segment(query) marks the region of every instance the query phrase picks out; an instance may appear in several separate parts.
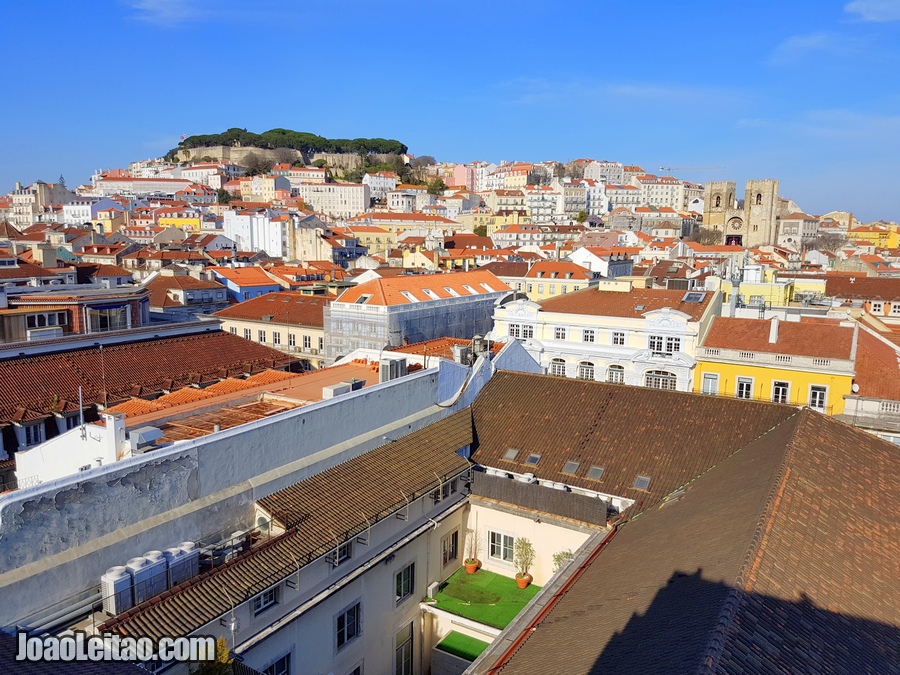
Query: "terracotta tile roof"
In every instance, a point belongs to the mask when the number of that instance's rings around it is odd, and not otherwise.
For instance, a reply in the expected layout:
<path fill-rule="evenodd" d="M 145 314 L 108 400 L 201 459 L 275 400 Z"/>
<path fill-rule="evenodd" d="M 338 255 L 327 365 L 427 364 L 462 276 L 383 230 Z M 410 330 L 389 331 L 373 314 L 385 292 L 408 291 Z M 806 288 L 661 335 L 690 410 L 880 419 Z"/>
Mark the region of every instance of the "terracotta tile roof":
<path fill-rule="evenodd" d="M 220 589 L 227 583 L 241 600 L 253 596 L 296 569 L 297 563 L 305 565 L 333 550 L 338 544 L 353 538 L 373 524 L 393 514 L 411 500 L 427 494 L 439 485 L 437 476 L 450 478 L 465 470 L 469 463 L 455 452 L 472 442 L 471 412 L 465 409 L 431 425 L 345 462 L 259 500 L 258 504 L 272 515 L 275 521 L 287 526 L 287 532 L 253 549 L 235 560 L 197 577 L 107 622 L 106 628 L 127 635 L 185 635 L 228 611 L 232 605 Z M 391 486 L 372 490 L 373 480 L 382 483 L 389 472 Z"/>
<path fill-rule="evenodd" d="M 343 303 L 354 303 L 366 295 L 370 296 L 365 305 L 402 305 L 411 304 L 416 301 L 425 302 L 442 299 L 511 291 L 509 287 L 490 272 L 477 270 L 468 272 L 459 272 L 447 274 L 413 275 L 377 279 L 362 283 L 344 292 L 337 301 Z M 416 300 L 410 300 L 403 293 L 410 293 Z M 429 289 L 437 298 L 432 297 L 424 292 Z M 449 292 L 446 288 L 451 288 L 455 292 Z"/>
<path fill-rule="evenodd" d="M 900 484 L 900 464 L 896 459 L 896 446 L 806 409 L 705 471 L 662 508 L 654 509 L 623 525 L 568 589 L 551 600 L 550 611 L 526 633 L 526 638 L 500 672 L 507 674 L 553 672 L 563 658 L 568 672 L 702 673 L 895 673 L 900 659 L 898 624 L 900 538 L 892 536 L 899 524 L 894 500 Z"/>
<path fill-rule="evenodd" d="M 291 291 L 279 291 L 243 301 L 218 311 L 213 315 L 225 319 L 264 321 L 263 317 L 272 317 L 268 321 L 274 324 L 282 324 L 300 326 L 312 326 L 320 328 L 324 326 L 323 311 L 333 299 L 327 297 L 306 295 Z"/>
<path fill-rule="evenodd" d="M 410 354 L 420 355 L 435 356 L 451 360 L 453 360 L 453 356 L 452 347 L 460 345 L 471 346 L 472 342 L 471 340 L 460 338 L 443 337 L 434 339 L 391 348 L 387 351 Z M 504 342 L 491 342 L 491 349 L 492 353 L 497 354 L 505 346 Z"/>
<path fill-rule="evenodd" d="M 877 300 L 882 301 L 900 301 L 900 278 L 880 277 L 866 277 L 861 275 L 853 276 L 826 276 L 825 296 L 841 299 Z"/>
<path fill-rule="evenodd" d="M 488 271 L 499 277 L 524 277 L 528 270 L 529 264 L 526 262 L 492 262 L 479 267 L 480 270 Z"/>
<path fill-rule="evenodd" d="M 241 286 L 277 285 L 277 282 L 267 275 L 262 268 L 255 266 L 248 267 L 210 267 L 211 271 L 229 281 Z"/>
<path fill-rule="evenodd" d="M 479 443 L 472 459 L 480 464 L 521 473 L 531 472 L 537 477 L 635 500 L 636 504 L 628 513 L 641 511 L 797 412 L 794 407 L 644 388 L 500 371 L 493 376 L 472 407 Z M 647 491 L 632 487 L 638 474 L 650 476 L 651 482 Z M 585 476 L 593 465 L 605 468 L 601 480 L 591 480 Z M 561 473 L 566 463 L 573 460 L 580 464 L 574 475 Z M 523 463 L 531 452 L 542 455 L 536 466 Z M 508 448 L 520 449 L 515 461 L 502 459 Z M 676 451 L 682 448 L 690 448 L 690 453 Z"/>
<path fill-rule="evenodd" d="M 858 336 L 855 382 L 859 387 L 859 396 L 896 401 L 900 401 L 900 349 L 897 344 L 890 344 L 861 326 Z"/>
<path fill-rule="evenodd" d="M 698 321 L 715 295 L 713 292 L 705 292 L 702 302 L 684 302 L 685 290 L 667 290 L 633 289 L 629 292 L 608 291 L 589 288 L 539 302 L 542 311 L 555 313 L 638 318 L 648 312 L 665 308 L 669 308 L 689 315 L 691 321 Z"/>
<path fill-rule="evenodd" d="M 531 268 L 526 275 L 527 278 L 543 279 L 580 280 L 590 280 L 594 278 L 594 274 L 589 270 L 573 262 L 559 261 L 540 261 L 533 264 Z"/>
<path fill-rule="evenodd" d="M 825 358 L 850 359 L 853 345 L 854 328 L 841 326 L 839 322 L 809 321 L 778 321 L 777 340 L 774 344 L 769 342 L 770 330 L 772 324 L 771 320 L 719 317 L 715 317 L 702 346 L 712 348 L 736 349 L 748 351 Z"/>
<path fill-rule="evenodd" d="M 35 264 L 20 261 L 15 268 L 6 266 L 0 267 L 0 281 L 12 279 L 24 279 L 40 277 L 58 277 L 57 273 L 49 269 L 47 269 Z"/>
<path fill-rule="evenodd" d="M 18 239 L 22 233 L 9 222 L 4 220 L 5 221 L 0 222 L 0 239 Z"/>
<path fill-rule="evenodd" d="M 20 407 L 46 416 L 51 410 L 53 400 L 77 401 L 79 384 L 83 387 L 85 404 L 90 405 L 104 400 L 104 378 L 108 402 L 113 404 L 133 396 L 150 394 L 242 373 L 286 366 L 295 359 L 278 351 L 221 331 L 179 337 L 149 340 L 104 347 L 101 355 L 98 347 L 38 356 L 17 357 L 0 361 L 0 422 L 10 419 Z"/>

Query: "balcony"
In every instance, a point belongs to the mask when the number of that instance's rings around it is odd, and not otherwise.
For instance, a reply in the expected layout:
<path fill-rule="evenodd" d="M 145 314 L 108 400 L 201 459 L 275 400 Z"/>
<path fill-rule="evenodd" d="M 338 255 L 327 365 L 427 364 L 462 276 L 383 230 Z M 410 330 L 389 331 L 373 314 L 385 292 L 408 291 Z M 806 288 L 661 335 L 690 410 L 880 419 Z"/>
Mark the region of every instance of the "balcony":
<path fill-rule="evenodd" d="M 839 374 L 854 375 L 854 364 L 852 360 L 846 359 L 838 359 L 759 352 L 721 348 L 707 348 L 698 348 L 698 358 L 712 361 L 775 367 L 797 370 L 825 371 Z"/>
<path fill-rule="evenodd" d="M 435 597 L 436 608 L 496 629 L 503 629 L 518 615 L 529 601 L 539 592 L 541 587 L 533 584 L 524 589 L 519 589 L 514 578 L 500 575 L 480 568 L 475 574 L 468 574 L 465 569 L 461 568 L 444 582 Z"/>

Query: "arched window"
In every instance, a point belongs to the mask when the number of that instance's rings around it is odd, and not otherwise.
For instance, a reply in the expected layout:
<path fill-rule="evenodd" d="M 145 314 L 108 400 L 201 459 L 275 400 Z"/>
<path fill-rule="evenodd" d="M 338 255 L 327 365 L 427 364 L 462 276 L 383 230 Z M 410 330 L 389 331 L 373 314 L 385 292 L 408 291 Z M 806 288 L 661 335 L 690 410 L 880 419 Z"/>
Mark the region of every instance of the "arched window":
<path fill-rule="evenodd" d="M 721 206 L 721 198 L 718 194 L 715 199 L 715 205 L 717 208 Z"/>
<path fill-rule="evenodd" d="M 578 366 L 578 379 L 589 380 L 594 380 L 594 364 L 590 362 L 580 362 Z"/>
<path fill-rule="evenodd" d="M 555 358 L 551 360 L 550 365 L 549 371 L 550 375 L 559 376 L 565 376 L 566 372 L 566 365 L 564 360 L 559 358 Z"/>
<path fill-rule="evenodd" d="M 624 367 L 620 365 L 612 365 L 608 367 L 607 378 L 607 382 L 611 383 L 622 384 L 624 383 Z"/>
<path fill-rule="evenodd" d="M 756 196 L 756 203 L 757 205 L 761 205 L 762 203 L 762 197 L 761 193 L 758 193 Z"/>
<path fill-rule="evenodd" d="M 669 390 L 676 390 L 677 379 L 675 375 L 666 371 L 648 371 L 645 375 L 645 387 Z"/>

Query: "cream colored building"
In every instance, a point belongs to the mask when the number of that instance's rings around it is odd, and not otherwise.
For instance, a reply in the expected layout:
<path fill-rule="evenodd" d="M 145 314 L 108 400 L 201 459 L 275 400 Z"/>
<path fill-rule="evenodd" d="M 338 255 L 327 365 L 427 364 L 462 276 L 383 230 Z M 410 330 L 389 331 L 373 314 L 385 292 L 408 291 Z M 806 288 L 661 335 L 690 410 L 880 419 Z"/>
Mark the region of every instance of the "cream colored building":
<path fill-rule="evenodd" d="M 601 281 L 598 287 L 571 293 L 539 303 L 521 299 L 508 301 L 495 308 L 493 338 L 500 340 L 514 338 L 522 341 L 526 349 L 550 375 L 683 391 L 690 391 L 696 360 L 696 350 L 721 308 L 721 296 L 719 292 L 637 289 L 628 281 Z"/>
<path fill-rule="evenodd" d="M 319 369 L 324 363 L 324 343 L 323 310 L 331 302 L 330 298 L 293 291 L 283 291 L 268 294 L 232 305 L 214 314 L 222 321 L 222 329 L 243 338 L 305 359 L 311 368 Z"/>
<path fill-rule="evenodd" d="M 370 190 L 368 185 L 347 183 L 327 183 L 323 184 L 301 184 L 295 187 L 293 191 L 312 210 L 336 218 L 353 217 L 367 210 L 370 205 Z"/>

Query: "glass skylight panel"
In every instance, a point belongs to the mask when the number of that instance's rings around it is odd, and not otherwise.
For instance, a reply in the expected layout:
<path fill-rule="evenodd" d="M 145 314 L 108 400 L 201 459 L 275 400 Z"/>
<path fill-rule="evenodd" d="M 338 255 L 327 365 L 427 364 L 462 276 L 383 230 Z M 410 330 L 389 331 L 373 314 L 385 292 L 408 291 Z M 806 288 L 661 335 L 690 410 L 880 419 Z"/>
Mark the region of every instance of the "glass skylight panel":
<path fill-rule="evenodd" d="M 419 302 L 419 299 L 414 296 L 411 292 L 407 291 L 403 290 L 405 291 L 401 291 L 401 293 L 404 297 L 412 302 Z"/>
<path fill-rule="evenodd" d="M 532 453 L 528 455 L 525 461 L 526 464 L 531 465 L 537 465 L 542 455 L 536 453 Z"/>
<path fill-rule="evenodd" d="M 593 480 L 600 480 L 604 474 L 605 468 L 598 466 L 592 466 L 587 473 L 586 477 Z"/>
<path fill-rule="evenodd" d="M 518 454 L 519 450 L 514 448 L 510 448 L 503 454 L 503 459 L 513 461 L 515 460 Z"/>
<path fill-rule="evenodd" d="M 643 490 L 647 490 L 651 481 L 651 477 L 644 475 L 638 475 L 635 480 L 633 486 L 636 489 Z"/>
<path fill-rule="evenodd" d="M 579 462 L 573 461 L 569 460 L 571 461 L 567 461 L 562 470 L 563 473 L 570 474 L 575 474 L 579 466 Z"/>

